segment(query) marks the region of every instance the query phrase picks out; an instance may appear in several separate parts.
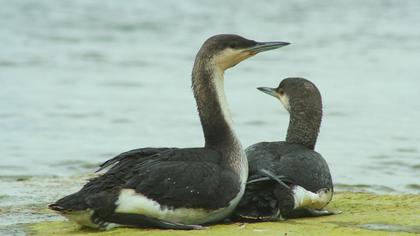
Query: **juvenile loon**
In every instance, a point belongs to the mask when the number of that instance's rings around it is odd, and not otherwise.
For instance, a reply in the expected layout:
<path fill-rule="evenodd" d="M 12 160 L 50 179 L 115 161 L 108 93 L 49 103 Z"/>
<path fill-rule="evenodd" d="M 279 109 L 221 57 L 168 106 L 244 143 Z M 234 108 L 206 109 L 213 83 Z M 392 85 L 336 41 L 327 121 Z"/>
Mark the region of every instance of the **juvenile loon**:
<path fill-rule="evenodd" d="M 333 190 L 333 185 L 328 165 L 321 155 L 314 150 L 317 139 L 322 117 L 322 102 L 320 92 L 312 82 L 302 78 L 285 78 L 277 88 L 270 88 L 262 87 L 258 89 L 279 99 L 290 115 L 289 125 L 285 142 L 262 142 L 254 144 L 245 150 L 249 164 L 249 177 L 245 193 L 234 214 L 234 218 L 242 220 L 257 221 L 268 221 L 289 218 L 329 215 L 334 213 L 321 209 L 327 205 L 332 198 Z"/>
<path fill-rule="evenodd" d="M 248 163 L 240 142 L 234 132 L 224 91 L 224 71 L 244 60 L 260 52 L 276 49 L 289 44 L 282 42 L 258 42 L 235 35 L 224 34 L 211 37 L 206 40 L 197 54 L 192 73 L 192 86 L 205 138 L 205 146 L 201 148 L 142 148 L 123 153 L 104 163 L 99 170 L 112 166 L 107 172 L 91 180 L 79 191 L 65 197 L 48 206 L 67 218 L 82 225 L 94 228 L 107 229 L 122 225 L 140 227 L 155 227 L 171 229 L 201 229 L 200 224 L 207 224 L 221 220 L 231 214 L 243 195 L 248 174 Z"/>

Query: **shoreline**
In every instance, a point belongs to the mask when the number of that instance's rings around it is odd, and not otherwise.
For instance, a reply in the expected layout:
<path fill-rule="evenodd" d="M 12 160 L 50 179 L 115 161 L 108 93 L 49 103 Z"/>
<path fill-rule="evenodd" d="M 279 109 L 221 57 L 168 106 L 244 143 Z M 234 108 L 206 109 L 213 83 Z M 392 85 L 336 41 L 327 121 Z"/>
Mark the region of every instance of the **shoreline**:
<path fill-rule="evenodd" d="M 66 221 L 47 221 L 31 224 L 26 224 L 22 226 L 23 230 L 29 235 L 85 235 L 89 234 L 102 235 L 166 235 L 170 233 L 176 235 L 236 235 L 239 233 L 243 236 L 260 234 L 265 236 L 276 235 L 368 235 L 409 235 L 420 234 L 420 194 L 406 194 L 388 195 L 390 194 L 379 195 L 370 193 L 350 192 L 337 192 L 334 196 L 332 202 L 325 208 L 334 211 L 341 211 L 342 213 L 331 216 L 312 218 L 304 218 L 275 222 L 253 223 L 234 223 L 211 225 L 205 230 L 186 231 L 178 230 L 143 229 L 129 228 L 119 228 L 108 231 L 101 231 L 89 229 L 82 229 L 76 224 Z"/>

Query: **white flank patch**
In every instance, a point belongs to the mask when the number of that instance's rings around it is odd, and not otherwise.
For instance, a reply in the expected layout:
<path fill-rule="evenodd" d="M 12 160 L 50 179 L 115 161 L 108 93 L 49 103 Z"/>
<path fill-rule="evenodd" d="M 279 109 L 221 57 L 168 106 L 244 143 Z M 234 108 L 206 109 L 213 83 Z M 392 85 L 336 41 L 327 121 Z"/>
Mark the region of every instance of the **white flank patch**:
<path fill-rule="evenodd" d="M 106 226 L 105 230 L 109 230 L 114 228 L 122 226 L 120 224 L 112 223 L 108 223 Z"/>
<path fill-rule="evenodd" d="M 200 224 L 207 223 L 219 220 L 229 215 L 240 201 L 244 191 L 242 187 L 240 193 L 230 202 L 228 207 L 218 209 L 211 211 L 203 209 L 183 208 L 178 208 L 174 209 L 167 206 L 164 206 L 153 200 L 148 198 L 132 189 L 122 189 L 117 202 L 116 203 L 117 207 L 115 211 L 119 213 L 126 213 L 139 214 L 175 223 L 190 224 Z"/>
<path fill-rule="evenodd" d="M 300 186 L 297 186 L 293 188 L 294 204 L 294 208 L 300 208 L 305 207 L 315 209 L 321 209 L 328 204 L 332 197 L 332 191 L 324 191 L 322 190 L 317 193 L 315 193 L 311 192 Z"/>

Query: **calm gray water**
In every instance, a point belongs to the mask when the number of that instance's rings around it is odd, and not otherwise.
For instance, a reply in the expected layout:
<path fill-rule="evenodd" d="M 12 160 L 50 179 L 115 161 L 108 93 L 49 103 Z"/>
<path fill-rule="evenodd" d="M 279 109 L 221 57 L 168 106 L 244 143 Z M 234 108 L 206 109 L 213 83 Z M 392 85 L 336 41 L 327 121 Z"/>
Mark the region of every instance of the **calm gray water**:
<path fill-rule="evenodd" d="M 2 230 L 10 233 L 11 224 L 57 217 L 38 211 L 48 202 L 76 190 L 99 163 L 123 151 L 145 146 L 199 146 L 203 144 L 203 137 L 190 87 L 190 75 L 195 54 L 202 43 L 209 36 L 220 33 L 235 33 L 260 41 L 278 40 L 292 42 L 289 47 L 259 55 L 240 64 L 226 73 L 226 90 L 235 123 L 235 128 L 245 147 L 259 141 L 283 140 L 287 129 L 288 115 L 279 102 L 257 91 L 257 86 L 276 86 L 284 77 L 301 76 L 312 80 L 321 90 L 325 107 L 325 115 L 316 149 L 321 152 L 329 164 L 338 190 L 359 190 L 383 193 L 420 193 L 420 99 L 420 1 L 313 1 L 309 0 L 289 1 L 268 0 L 262 1 L 163 1 L 113 1 L 93 0 L 51 1 L 41 0 L 0 0 L 0 152 L 0 211 Z"/>

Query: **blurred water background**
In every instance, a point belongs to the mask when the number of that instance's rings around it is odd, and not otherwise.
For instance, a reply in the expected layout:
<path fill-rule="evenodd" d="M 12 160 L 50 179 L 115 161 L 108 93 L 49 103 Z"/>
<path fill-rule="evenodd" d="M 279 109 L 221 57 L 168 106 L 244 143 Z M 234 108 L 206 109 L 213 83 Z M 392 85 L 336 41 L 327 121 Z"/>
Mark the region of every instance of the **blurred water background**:
<path fill-rule="evenodd" d="M 269 0 L 259 1 L 195 0 L 173 1 L 120 1 L 86 0 L 59 1 L 49 0 L 0 0 L 0 233 L 21 233 L 14 224 L 57 218 L 49 212 L 40 210 L 49 202 L 78 189 L 89 173 L 93 172 L 98 164 L 123 151 L 145 146 L 201 146 L 204 140 L 190 87 L 190 76 L 195 54 L 206 38 L 218 33 L 234 33 L 260 41 L 287 41 L 293 44 L 278 50 L 258 55 L 226 72 L 226 91 L 234 118 L 236 130 L 245 147 L 259 141 L 283 140 L 287 129 L 288 115 L 279 102 L 255 90 L 259 86 L 275 86 L 286 76 L 300 76 L 312 80 L 319 88 L 323 96 L 325 115 L 316 149 L 324 156 L 330 166 L 337 190 L 370 191 L 380 193 L 420 193 L 420 1 L 377 0 L 373 1 L 317 1 L 305 0 L 287 1 Z"/>

